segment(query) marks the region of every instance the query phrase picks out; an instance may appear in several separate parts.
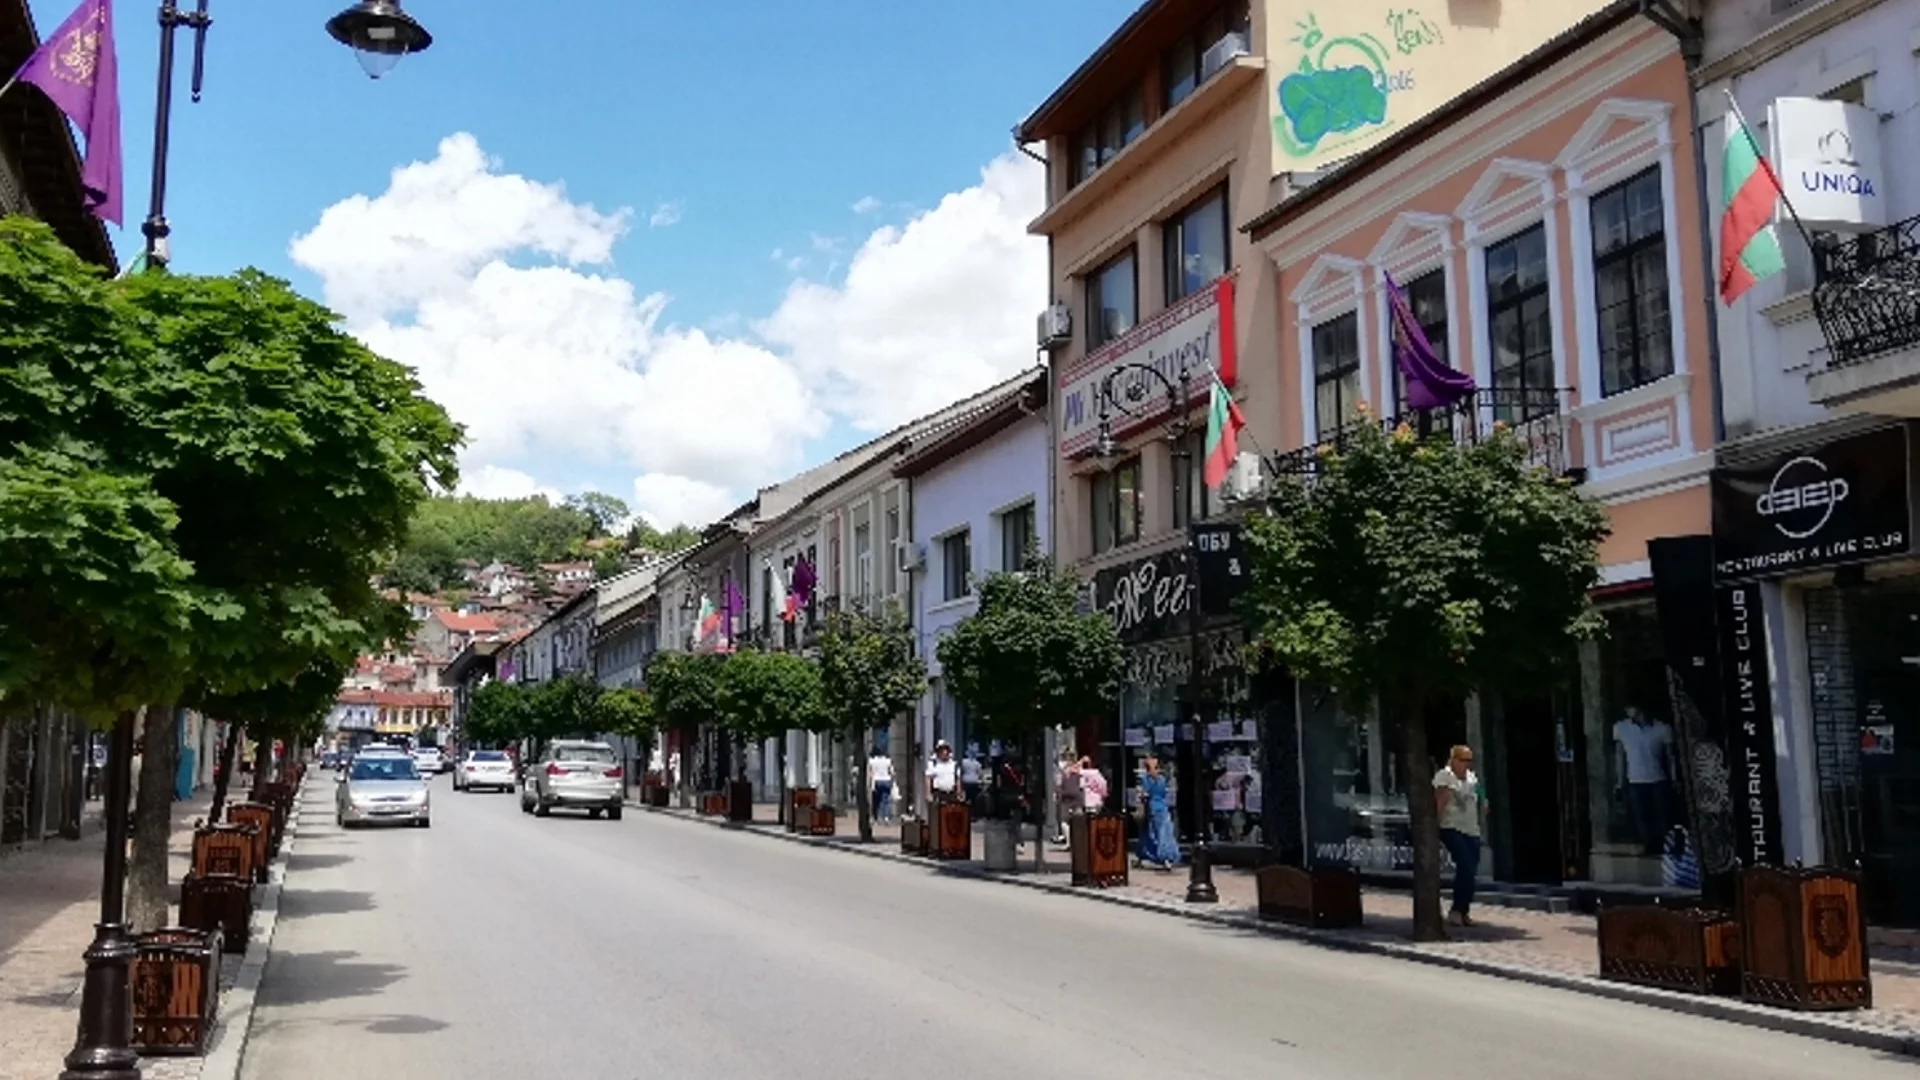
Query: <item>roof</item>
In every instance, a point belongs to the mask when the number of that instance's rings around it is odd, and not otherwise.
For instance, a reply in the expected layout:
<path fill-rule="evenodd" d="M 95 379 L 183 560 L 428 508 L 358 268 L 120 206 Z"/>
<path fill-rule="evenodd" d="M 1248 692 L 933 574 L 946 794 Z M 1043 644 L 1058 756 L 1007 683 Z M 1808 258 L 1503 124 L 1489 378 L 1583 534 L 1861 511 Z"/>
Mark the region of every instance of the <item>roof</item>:
<path fill-rule="evenodd" d="M 0 136 L 15 152 L 28 202 L 65 245 L 87 261 L 115 272 L 119 265 L 104 223 L 85 208 L 82 201 L 80 152 L 64 115 L 39 90 L 22 86 L 0 97 Z M 41 43 L 26 0 L 0 0 L 0 69 L 16 72 Z"/>
<path fill-rule="evenodd" d="M 496 633 L 499 628 L 495 620 L 487 614 L 471 614 L 448 609 L 434 611 L 430 618 L 437 620 L 451 631 L 466 633 Z"/>
<path fill-rule="evenodd" d="M 1552 38 L 1528 54 L 1370 148 L 1323 174 L 1316 182 L 1281 200 L 1240 228 L 1257 241 L 1363 177 L 1397 161 L 1407 150 L 1433 137 L 1485 105 L 1522 86 L 1542 70 L 1575 53 L 1636 16 L 1641 0 L 1618 0 Z"/>
<path fill-rule="evenodd" d="M 451 691 L 406 691 L 359 689 L 344 689 L 336 695 L 336 704 L 349 705 L 369 705 L 394 708 L 423 708 L 446 707 L 451 705 Z"/>
<path fill-rule="evenodd" d="M 1146 0 L 1040 105 L 1013 130 L 1016 142 L 1024 145 L 1078 129 L 1149 66 L 1158 63 L 1160 52 L 1218 6 L 1218 0 Z"/>
<path fill-rule="evenodd" d="M 492 672 L 494 665 L 494 655 L 507 644 L 501 641 L 476 641 L 463 648 L 442 670 L 442 679 L 456 683 L 465 681 L 470 670 Z"/>
<path fill-rule="evenodd" d="M 1040 370 L 1024 385 L 1011 388 L 998 398 L 947 430 L 937 438 L 912 448 L 894 469 L 895 477 L 916 477 L 975 448 L 1026 417 L 1038 416 L 1042 423 L 1046 422 L 1045 408 L 1049 400 L 1050 383 L 1045 370 Z"/>

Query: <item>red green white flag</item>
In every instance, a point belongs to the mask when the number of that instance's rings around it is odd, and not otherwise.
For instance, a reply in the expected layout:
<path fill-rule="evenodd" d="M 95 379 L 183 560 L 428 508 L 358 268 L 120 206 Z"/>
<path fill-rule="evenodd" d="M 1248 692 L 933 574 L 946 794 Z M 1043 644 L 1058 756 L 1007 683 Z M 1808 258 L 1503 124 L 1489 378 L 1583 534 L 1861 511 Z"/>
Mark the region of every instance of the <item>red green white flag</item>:
<path fill-rule="evenodd" d="M 1203 478 L 1207 488 L 1215 488 L 1224 482 L 1233 463 L 1238 455 L 1238 433 L 1245 425 L 1244 417 L 1228 390 L 1216 374 L 1212 383 L 1206 440 Z"/>
<path fill-rule="evenodd" d="M 1757 282 L 1784 269 L 1784 258 L 1772 224 L 1778 199 L 1785 197 L 1778 179 L 1735 104 L 1727 116 L 1722 168 L 1723 211 L 1720 223 L 1720 262 L 1719 285 L 1722 302 L 1729 305 Z"/>

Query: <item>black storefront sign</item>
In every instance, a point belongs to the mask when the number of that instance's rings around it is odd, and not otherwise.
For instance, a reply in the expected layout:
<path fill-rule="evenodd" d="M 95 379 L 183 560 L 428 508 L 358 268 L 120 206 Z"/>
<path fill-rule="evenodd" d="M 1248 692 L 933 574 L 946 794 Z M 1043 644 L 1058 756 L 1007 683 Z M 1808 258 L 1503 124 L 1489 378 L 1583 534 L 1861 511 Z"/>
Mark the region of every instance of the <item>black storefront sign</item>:
<path fill-rule="evenodd" d="M 1814 448 L 1787 451 L 1759 460 L 1715 467 L 1711 483 L 1715 572 L 1720 581 L 1748 580 L 1900 556 L 1913 551 L 1910 448 L 1907 427 L 1900 424 L 1842 438 Z"/>
<path fill-rule="evenodd" d="M 1772 694 L 1765 626 L 1758 586 L 1735 583 L 1719 587 L 1717 611 L 1723 714 L 1736 855 L 1744 865 L 1779 865 L 1783 864 Z"/>
<path fill-rule="evenodd" d="M 1165 638 L 1188 632 L 1187 620 L 1198 593 L 1208 620 L 1231 615 L 1238 597 L 1244 592 L 1249 577 L 1239 525 L 1230 523 L 1195 527 L 1189 545 L 1099 571 L 1094 576 L 1094 604 L 1111 618 L 1123 642 L 1130 644 Z M 1194 577 L 1198 561 L 1198 582 Z"/>

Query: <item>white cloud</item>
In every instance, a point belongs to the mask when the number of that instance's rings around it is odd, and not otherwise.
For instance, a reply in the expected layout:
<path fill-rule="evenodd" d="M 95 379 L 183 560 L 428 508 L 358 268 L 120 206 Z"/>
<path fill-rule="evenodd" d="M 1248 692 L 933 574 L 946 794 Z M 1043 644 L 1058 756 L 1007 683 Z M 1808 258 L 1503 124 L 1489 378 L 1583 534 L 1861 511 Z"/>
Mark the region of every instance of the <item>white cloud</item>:
<path fill-rule="evenodd" d="M 476 468 L 463 471 L 458 489 L 459 493 L 489 499 L 514 499 L 531 497 L 536 495 L 545 496 L 549 502 L 558 503 L 564 496 L 556 489 L 540 485 L 531 474 L 518 470 L 494 465 L 482 465 Z"/>
<path fill-rule="evenodd" d="M 569 199 L 563 187 L 507 172 L 466 132 L 443 139 L 433 160 L 397 167 L 384 193 L 349 197 L 324 210 L 313 229 L 291 242 L 292 259 L 319 277 L 326 299 L 373 348 L 416 367 L 427 390 L 469 429 L 464 489 L 480 494 L 528 494 L 557 477 L 622 468 L 634 472 L 635 510 L 662 524 L 703 524 L 758 487 L 798 470 L 806 442 L 824 433 L 836 415 L 863 429 L 884 428 L 947 403 L 1033 363 L 1029 324 L 1046 296 L 1044 243 L 1023 232 L 1042 202 L 1040 169 L 1013 154 L 985 166 L 978 182 L 901 226 L 879 229 L 856 249 L 844 280 L 797 280 L 752 335 L 674 325 L 665 292 L 644 290 L 609 271 L 615 244 L 632 224 L 631 210 L 604 212 Z M 798 274 L 805 257 L 776 249 L 774 259 Z"/>
<path fill-rule="evenodd" d="M 660 203 L 649 217 L 648 223 L 650 228 L 660 228 L 669 227 L 676 224 L 681 220 L 683 208 L 679 201 Z"/>
<path fill-rule="evenodd" d="M 863 215 L 873 213 L 883 205 L 881 200 L 871 195 L 861 197 L 850 206 L 854 213 Z"/>

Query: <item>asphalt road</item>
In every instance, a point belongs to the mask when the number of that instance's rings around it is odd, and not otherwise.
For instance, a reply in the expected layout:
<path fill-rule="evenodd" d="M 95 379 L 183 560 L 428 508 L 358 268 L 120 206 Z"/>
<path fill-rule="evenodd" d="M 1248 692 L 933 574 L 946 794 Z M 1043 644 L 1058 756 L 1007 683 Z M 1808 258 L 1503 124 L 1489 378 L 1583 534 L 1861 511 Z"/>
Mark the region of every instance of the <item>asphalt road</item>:
<path fill-rule="evenodd" d="M 250 1080 L 463 1080 L 849 1077 L 904 1080 L 1201 1078 L 1317 1080 L 1543 1080 L 1883 1078 L 1920 1076 L 1909 1060 L 1466 973 L 1328 950 L 1035 891 L 1000 886 L 630 811 L 623 822 L 520 815 L 513 795 L 457 795 L 438 781 L 433 828 L 342 832 L 333 827 L 325 777 L 310 790 L 242 1075 Z"/>

